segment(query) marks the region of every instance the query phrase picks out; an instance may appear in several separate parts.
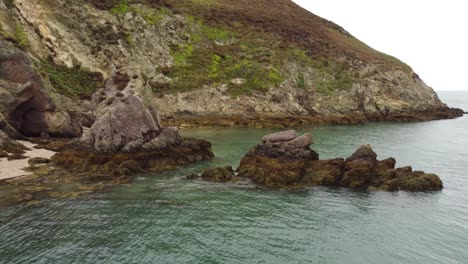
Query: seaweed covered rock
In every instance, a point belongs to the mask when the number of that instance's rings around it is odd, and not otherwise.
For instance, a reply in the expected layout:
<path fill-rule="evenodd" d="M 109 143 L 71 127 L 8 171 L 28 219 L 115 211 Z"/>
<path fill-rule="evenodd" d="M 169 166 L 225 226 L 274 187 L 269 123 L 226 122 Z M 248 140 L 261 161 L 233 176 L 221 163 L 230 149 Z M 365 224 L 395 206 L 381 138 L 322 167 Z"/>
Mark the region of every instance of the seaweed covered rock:
<path fill-rule="evenodd" d="M 48 164 L 50 161 L 51 160 L 47 158 L 37 157 L 33 157 L 35 158 L 31 158 L 28 160 L 28 164 L 32 166 L 43 164 Z"/>
<path fill-rule="evenodd" d="M 239 177 L 248 178 L 257 184 L 275 188 L 303 188 L 311 186 L 331 186 L 358 189 L 393 191 L 403 190 L 416 192 L 441 190 L 443 186 L 442 182 L 436 174 L 428 174 L 421 171 L 413 171 L 411 167 L 395 168 L 396 161 L 393 157 L 379 161 L 376 154 L 370 145 L 364 145 L 360 147 L 347 159 L 339 158 L 328 160 L 319 160 L 319 155 L 309 147 L 312 142 L 312 135 L 308 134 L 299 137 L 295 131 L 287 131 L 265 136 L 262 140 L 262 144 L 256 146 L 243 157 L 237 170 Z M 213 178 L 207 177 L 205 179 L 210 180 Z"/>
<path fill-rule="evenodd" d="M 271 187 L 286 187 L 300 185 L 304 174 L 306 162 L 319 159 L 319 155 L 309 147 L 313 142 L 313 138 L 311 134 L 306 134 L 299 137 L 295 131 L 288 131 L 271 134 L 262 138 L 262 143 L 256 146 L 244 156 L 240 163 L 238 170 L 240 177 L 245 177 L 249 178 L 255 183 Z"/>
<path fill-rule="evenodd" d="M 181 137 L 177 128 L 164 128 L 160 125 L 157 112 L 148 110 L 136 88 L 144 86 L 142 77 L 136 74 L 118 72 L 108 80 L 105 87 L 92 96 L 97 108 L 96 121 L 88 131 L 79 139 L 73 141 L 51 159 L 66 168 L 85 170 L 115 175 L 126 175 L 147 170 L 161 170 L 185 164 L 213 158 L 211 145 L 208 141 Z"/>
<path fill-rule="evenodd" d="M 363 145 L 351 156 L 347 158 L 344 164 L 343 176 L 340 180 L 340 185 L 345 187 L 356 188 L 363 188 L 367 186 L 375 173 L 375 168 L 377 161 L 377 155 L 372 149 L 370 145 Z"/>
<path fill-rule="evenodd" d="M 56 138 L 52 139 L 42 139 L 30 138 L 31 143 L 39 144 L 33 147 L 39 149 L 44 149 L 56 152 L 59 152 L 63 150 L 71 141 L 67 139 Z"/>
<path fill-rule="evenodd" d="M 227 166 L 225 167 L 211 168 L 206 170 L 201 174 L 201 178 L 205 180 L 207 180 L 215 182 L 228 182 L 232 181 L 236 177 L 233 169 L 232 166 Z"/>

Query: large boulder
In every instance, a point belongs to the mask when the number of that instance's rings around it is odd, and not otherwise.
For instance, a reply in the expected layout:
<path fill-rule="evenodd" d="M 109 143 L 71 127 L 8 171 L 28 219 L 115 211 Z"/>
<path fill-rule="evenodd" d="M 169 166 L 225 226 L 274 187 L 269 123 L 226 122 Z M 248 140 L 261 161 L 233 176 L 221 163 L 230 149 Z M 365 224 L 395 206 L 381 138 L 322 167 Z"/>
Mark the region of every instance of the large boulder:
<path fill-rule="evenodd" d="M 243 157 L 238 168 L 239 176 L 249 178 L 254 182 L 258 184 L 270 187 L 291 187 L 299 184 L 304 174 L 305 163 L 308 161 L 318 160 L 318 154 L 309 147 L 313 142 L 311 134 L 306 134 L 299 137 L 295 131 L 288 131 L 267 135 L 262 140 L 262 144 L 257 145 Z"/>
<path fill-rule="evenodd" d="M 214 156 L 211 150 L 211 145 L 208 141 L 181 137 L 177 128 L 164 128 L 159 124 L 157 111 L 149 111 L 144 102 L 140 93 L 144 84 L 143 78 L 137 73 L 129 73 L 118 72 L 107 81 L 104 89 L 96 92 L 93 96 L 93 101 L 97 107 L 96 114 L 96 120 L 89 130 L 79 139 L 75 140 L 54 156 L 52 160 L 61 165 L 71 169 L 90 170 L 101 173 L 106 173 L 114 175 L 125 175 L 147 170 L 157 170 L 166 169 L 193 162 L 210 159 Z"/>
<path fill-rule="evenodd" d="M 364 188 L 368 185 L 371 180 L 374 173 L 377 160 L 377 155 L 372 149 L 370 145 L 363 145 L 354 153 L 350 157 L 346 159 L 344 166 L 343 176 L 340 181 L 340 185 L 345 187 L 358 188 Z"/>
<path fill-rule="evenodd" d="M 113 152 L 118 151 L 131 152 L 139 150 L 145 144 L 156 138 L 161 132 L 161 128 L 154 117 L 146 107 L 140 96 L 136 94 L 132 87 L 143 85 L 141 79 L 137 74 L 132 78 L 126 73 L 118 73 L 109 79 L 106 84 L 105 89 L 99 91 L 97 115 L 96 121 L 92 126 L 84 135 L 82 139 L 86 144 L 92 144 L 96 152 Z"/>
<path fill-rule="evenodd" d="M 0 38 L 0 111 L 5 117 L 9 124 L 16 130 L 22 134 L 28 136 L 39 136 L 43 131 L 55 137 L 79 137 L 82 133 L 82 129 L 80 125 L 72 119 L 67 111 L 58 108 L 51 98 L 45 91 L 44 84 L 40 76 L 35 69 L 34 65 L 25 53 L 10 43 Z"/>

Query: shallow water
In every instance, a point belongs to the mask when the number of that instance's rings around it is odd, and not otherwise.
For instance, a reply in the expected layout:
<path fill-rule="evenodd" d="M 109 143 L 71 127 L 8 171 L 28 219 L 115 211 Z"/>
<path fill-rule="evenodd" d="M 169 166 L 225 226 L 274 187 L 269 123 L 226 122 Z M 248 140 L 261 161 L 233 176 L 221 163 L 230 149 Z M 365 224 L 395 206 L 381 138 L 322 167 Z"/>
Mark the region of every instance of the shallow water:
<path fill-rule="evenodd" d="M 313 147 L 324 158 L 349 155 L 361 144 L 370 143 L 381 159 L 392 156 L 396 158 L 399 166 L 410 165 L 414 168 L 439 174 L 445 185 L 444 191 L 432 193 L 418 193 L 354 192 L 344 189 L 314 188 L 303 191 L 278 191 L 261 189 L 250 186 L 236 186 L 184 180 L 182 176 L 210 166 L 237 164 L 242 156 L 265 134 L 273 130 L 253 129 L 204 129 L 183 131 L 185 135 L 209 139 L 217 157 L 213 160 L 171 171 L 139 176 L 132 184 L 117 187 L 108 192 L 67 199 L 50 199 L 36 205 L 4 207 L 0 209 L 0 263 L 468 263 L 468 174 L 466 168 L 468 153 L 468 116 L 459 119 L 410 124 L 382 123 L 353 127 L 327 126 L 310 128 L 300 132 L 313 132 L 316 143 Z M 455 106 L 468 108 L 468 93 L 444 93 L 440 96 Z"/>

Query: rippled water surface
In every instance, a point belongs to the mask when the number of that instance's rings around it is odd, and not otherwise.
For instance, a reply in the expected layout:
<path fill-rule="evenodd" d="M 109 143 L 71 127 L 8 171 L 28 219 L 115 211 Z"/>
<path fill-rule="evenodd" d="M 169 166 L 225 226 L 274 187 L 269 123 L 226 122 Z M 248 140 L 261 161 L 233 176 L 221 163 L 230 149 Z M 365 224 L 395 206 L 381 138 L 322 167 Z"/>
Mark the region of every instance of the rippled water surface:
<path fill-rule="evenodd" d="M 185 131 L 185 135 L 209 139 L 217 156 L 214 160 L 152 175 L 142 175 L 133 183 L 115 188 L 110 191 L 76 198 L 47 200 L 37 205 L 0 207 L 0 263 L 468 263 L 468 116 L 459 119 L 411 124 L 381 123 L 355 127 L 314 127 L 300 132 L 313 132 L 316 140 L 314 147 L 323 158 L 349 155 L 362 143 L 371 143 L 380 158 L 395 157 L 401 166 L 411 164 L 414 168 L 439 174 L 445 185 L 443 192 L 417 193 L 354 192 L 342 189 L 316 188 L 303 191 L 279 191 L 259 189 L 251 186 L 237 186 L 182 180 L 182 176 L 209 166 L 237 164 L 242 156 L 265 134 L 273 130 L 251 129 L 210 129 Z M 468 93 L 442 93 L 441 97 L 455 106 L 468 108 Z"/>

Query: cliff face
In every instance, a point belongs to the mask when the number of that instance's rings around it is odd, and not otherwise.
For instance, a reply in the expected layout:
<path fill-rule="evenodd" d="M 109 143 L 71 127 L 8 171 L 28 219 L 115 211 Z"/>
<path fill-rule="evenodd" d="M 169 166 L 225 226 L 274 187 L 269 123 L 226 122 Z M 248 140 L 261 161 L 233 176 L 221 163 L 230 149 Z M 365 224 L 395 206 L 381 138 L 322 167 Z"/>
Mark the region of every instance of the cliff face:
<path fill-rule="evenodd" d="M 86 101 L 102 86 L 102 81 L 122 67 L 138 73 L 145 79 L 142 88 L 137 92 L 150 107 L 158 108 L 164 123 L 195 123 L 199 125 L 265 125 L 284 122 L 284 126 L 309 123 L 361 123 L 370 120 L 424 120 L 454 117 L 460 113 L 448 109 L 410 67 L 394 58 L 374 50 L 352 36 L 342 28 L 310 13 L 288 0 L 201 0 L 174 1 L 164 0 L 84 0 L 76 1 L 54 0 L 0 0 L 1 39 L 14 44 L 33 61 L 33 67 L 43 78 L 45 92 L 58 107 L 65 105 L 69 116 L 86 125 L 93 110 Z M 2 86 L 0 91 L 11 95 L 10 90 Z M 298 122 L 291 124 L 289 118 L 294 118 Z"/>

